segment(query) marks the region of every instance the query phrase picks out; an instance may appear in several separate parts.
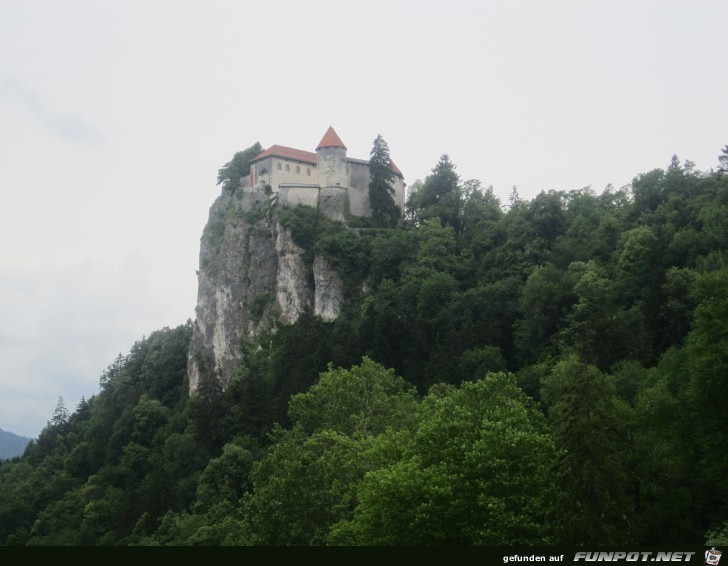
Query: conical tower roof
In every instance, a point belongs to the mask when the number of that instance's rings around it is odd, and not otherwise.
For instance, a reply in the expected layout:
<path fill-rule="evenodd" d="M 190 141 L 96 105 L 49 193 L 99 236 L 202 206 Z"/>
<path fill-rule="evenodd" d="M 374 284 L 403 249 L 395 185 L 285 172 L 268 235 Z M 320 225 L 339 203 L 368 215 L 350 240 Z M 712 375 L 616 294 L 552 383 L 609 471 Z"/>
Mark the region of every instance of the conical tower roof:
<path fill-rule="evenodd" d="M 316 149 L 318 151 L 319 149 L 332 147 L 339 148 L 347 149 L 346 147 L 333 128 L 330 126 L 324 135 L 321 141 Z"/>

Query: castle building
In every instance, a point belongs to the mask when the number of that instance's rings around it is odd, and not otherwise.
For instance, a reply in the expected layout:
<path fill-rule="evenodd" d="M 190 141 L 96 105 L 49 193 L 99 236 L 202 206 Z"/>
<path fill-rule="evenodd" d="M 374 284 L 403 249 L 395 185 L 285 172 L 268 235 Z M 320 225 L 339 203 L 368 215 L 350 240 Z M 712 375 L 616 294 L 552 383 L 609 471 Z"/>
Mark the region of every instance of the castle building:
<path fill-rule="evenodd" d="M 370 177 L 368 161 L 346 157 L 347 149 L 333 128 L 329 127 L 314 152 L 277 145 L 273 145 L 252 159 L 249 178 L 242 180 L 243 190 L 262 189 L 269 187 L 272 192 L 277 194 L 279 205 L 292 207 L 301 204 L 317 207 L 330 217 L 337 220 L 343 220 L 346 212 L 355 216 L 372 216 L 369 201 L 369 187 Z M 405 202 L 405 185 L 403 175 L 393 162 L 389 164 L 395 174 L 393 184 L 395 204 L 403 210 Z"/>

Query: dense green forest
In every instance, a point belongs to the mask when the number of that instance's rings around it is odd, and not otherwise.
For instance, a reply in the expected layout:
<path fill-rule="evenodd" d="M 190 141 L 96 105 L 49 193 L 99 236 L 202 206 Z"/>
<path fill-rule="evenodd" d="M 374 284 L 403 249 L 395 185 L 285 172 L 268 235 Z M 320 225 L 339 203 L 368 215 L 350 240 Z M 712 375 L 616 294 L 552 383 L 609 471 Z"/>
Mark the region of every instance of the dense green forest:
<path fill-rule="evenodd" d="M 100 392 L 70 412 L 61 402 L 39 437 L 20 458 L 0 464 L 0 542 L 9 545 L 155 545 L 616 544 L 728 543 L 728 169 L 728 146 L 717 171 L 702 172 L 674 157 L 667 168 L 638 175 L 629 188 L 543 192 L 528 202 L 513 191 L 508 203 L 501 203 L 488 186 L 460 179 L 446 155 L 424 181 L 413 183 L 401 225 L 389 228 L 391 217 L 348 225 L 331 222 L 314 209 L 274 210 L 307 252 L 324 255 L 343 277 L 346 299 L 343 315 L 330 324 L 308 315 L 253 344 L 244 342 L 244 362 L 223 391 L 215 379 L 201 382 L 198 395 L 189 398 L 185 371 L 192 323 L 155 332 L 114 361 L 100 378 Z"/>

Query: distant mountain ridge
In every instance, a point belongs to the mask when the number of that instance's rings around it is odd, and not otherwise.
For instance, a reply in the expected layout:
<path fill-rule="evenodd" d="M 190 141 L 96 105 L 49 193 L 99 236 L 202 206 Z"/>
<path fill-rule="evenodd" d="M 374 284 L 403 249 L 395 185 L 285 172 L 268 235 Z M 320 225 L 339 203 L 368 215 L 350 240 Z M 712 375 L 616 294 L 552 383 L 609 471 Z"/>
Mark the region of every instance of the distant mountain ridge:
<path fill-rule="evenodd" d="M 0 427 L 0 460 L 7 459 L 22 455 L 27 445 L 31 439 L 2 429 Z"/>

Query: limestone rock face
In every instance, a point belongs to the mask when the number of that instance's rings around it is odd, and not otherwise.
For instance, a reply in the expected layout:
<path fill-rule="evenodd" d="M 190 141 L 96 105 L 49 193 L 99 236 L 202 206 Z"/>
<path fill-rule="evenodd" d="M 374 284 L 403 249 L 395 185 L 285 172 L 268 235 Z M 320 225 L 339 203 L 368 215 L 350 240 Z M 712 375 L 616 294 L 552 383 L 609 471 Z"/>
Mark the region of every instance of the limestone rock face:
<path fill-rule="evenodd" d="M 312 305 L 313 291 L 308 281 L 310 269 L 307 268 L 303 260 L 303 251 L 293 240 L 288 230 L 282 229 L 277 222 L 273 227 L 276 234 L 275 248 L 277 265 L 275 295 L 279 311 L 279 321 L 284 324 L 294 323 L 303 312 Z"/>
<path fill-rule="evenodd" d="M 196 316 L 188 359 L 189 392 L 194 394 L 204 376 L 215 377 L 225 387 L 242 360 L 241 340 L 254 340 L 263 333 L 294 322 L 308 309 L 327 322 L 338 318 L 343 302 L 342 280 L 323 257 L 315 257 L 312 265 L 307 265 L 304 250 L 295 243 L 289 230 L 282 226 L 269 207 L 268 198 L 263 192 L 238 190 L 231 194 L 222 194 L 213 204 L 201 240 Z"/>
<path fill-rule="evenodd" d="M 328 322 L 335 320 L 340 314 L 343 302 L 343 284 L 341 278 L 324 258 L 316 255 L 313 265 L 314 291 L 314 315 L 320 317 L 323 321 Z"/>

